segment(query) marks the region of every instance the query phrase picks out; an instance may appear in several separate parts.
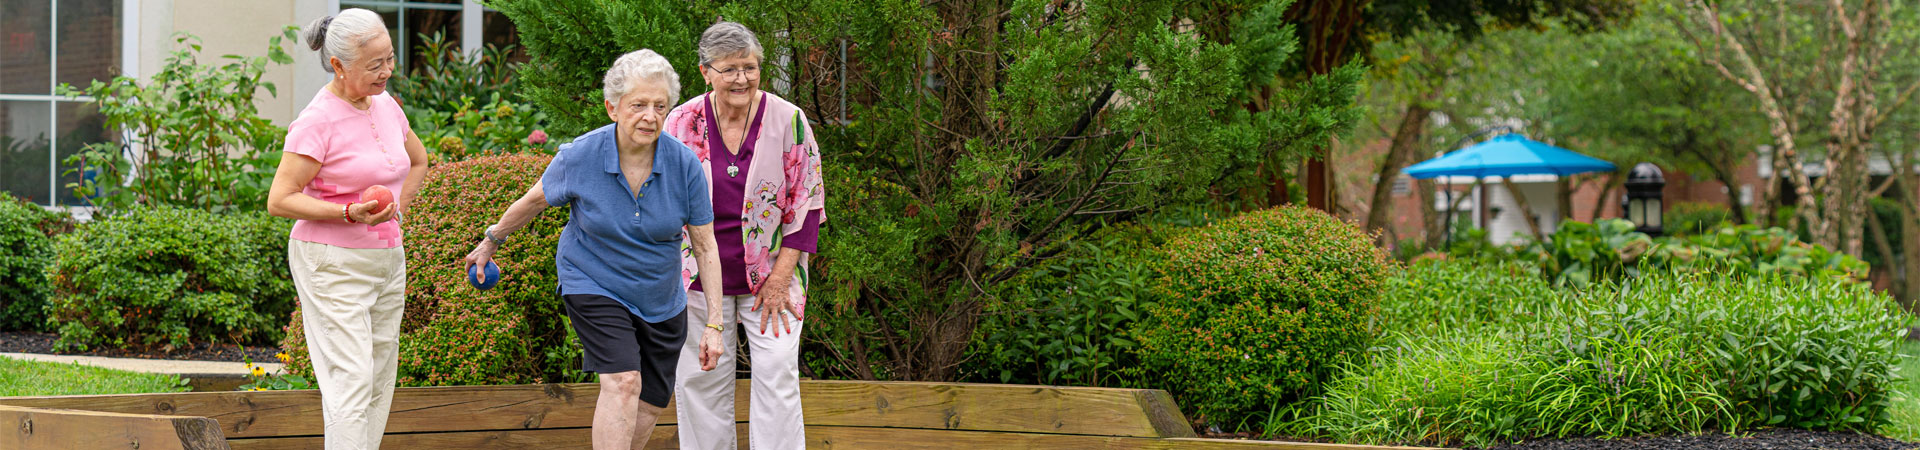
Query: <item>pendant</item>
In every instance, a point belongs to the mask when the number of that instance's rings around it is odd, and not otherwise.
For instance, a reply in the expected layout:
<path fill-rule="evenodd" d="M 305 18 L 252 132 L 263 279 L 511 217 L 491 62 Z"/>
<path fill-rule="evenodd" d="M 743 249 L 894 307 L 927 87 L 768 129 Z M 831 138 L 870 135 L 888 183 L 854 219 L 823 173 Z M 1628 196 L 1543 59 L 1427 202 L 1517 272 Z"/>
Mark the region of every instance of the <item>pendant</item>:
<path fill-rule="evenodd" d="M 727 173 L 730 178 L 734 177 L 738 174 L 739 170 L 737 166 L 730 163 L 727 169 Z"/>

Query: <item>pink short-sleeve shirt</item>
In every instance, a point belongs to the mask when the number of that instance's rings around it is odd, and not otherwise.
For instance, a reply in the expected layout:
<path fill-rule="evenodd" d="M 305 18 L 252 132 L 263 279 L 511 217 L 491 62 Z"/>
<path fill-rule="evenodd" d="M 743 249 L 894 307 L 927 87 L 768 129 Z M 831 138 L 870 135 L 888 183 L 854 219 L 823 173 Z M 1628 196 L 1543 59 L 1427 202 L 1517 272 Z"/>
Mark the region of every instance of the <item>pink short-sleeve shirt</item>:
<path fill-rule="evenodd" d="M 360 110 L 323 88 L 289 126 L 284 152 L 309 157 L 319 162 L 321 167 L 313 179 L 302 190 L 308 196 L 342 205 L 359 202 L 362 191 L 376 184 L 385 186 L 399 199 L 411 162 L 404 145 L 409 123 L 398 103 L 386 93 L 369 97 L 370 109 Z M 389 221 L 376 225 L 352 224 L 336 219 L 316 221 L 298 220 L 292 229 L 291 239 L 350 248 L 392 248 L 403 245 L 398 221 Z"/>

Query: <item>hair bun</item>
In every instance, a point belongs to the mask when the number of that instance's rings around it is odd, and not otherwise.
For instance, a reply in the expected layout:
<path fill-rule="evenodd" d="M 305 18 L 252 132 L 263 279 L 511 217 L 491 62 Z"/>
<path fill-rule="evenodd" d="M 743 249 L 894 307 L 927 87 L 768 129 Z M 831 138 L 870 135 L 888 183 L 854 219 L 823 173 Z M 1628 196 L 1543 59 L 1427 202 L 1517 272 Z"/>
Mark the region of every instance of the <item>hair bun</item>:
<path fill-rule="evenodd" d="M 335 16 L 329 15 L 315 20 L 308 28 L 305 33 L 304 39 L 311 50 L 321 51 L 325 43 L 328 27 Z"/>

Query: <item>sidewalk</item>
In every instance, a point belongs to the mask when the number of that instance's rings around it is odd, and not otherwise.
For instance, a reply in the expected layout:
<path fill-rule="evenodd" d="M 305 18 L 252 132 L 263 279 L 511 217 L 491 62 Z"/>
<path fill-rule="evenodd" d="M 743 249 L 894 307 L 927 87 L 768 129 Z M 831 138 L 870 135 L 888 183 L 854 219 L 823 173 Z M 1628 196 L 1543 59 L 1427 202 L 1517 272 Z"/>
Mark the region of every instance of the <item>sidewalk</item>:
<path fill-rule="evenodd" d="M 186 360 L 170 360 L 24 353 L 12 353 L 0 352 L 0 357 L 40 362 L 63 363 L 77 363 L 83 365 L 135 372 L 173 374 L 188 379 L 188 385 L 194 391 L 230 391 L 248 382 L 249 371 L 243 362 L 234 362 Z M 284 366 L 279 363 L 255 363 L 269 373 L 280 372 Z"/>

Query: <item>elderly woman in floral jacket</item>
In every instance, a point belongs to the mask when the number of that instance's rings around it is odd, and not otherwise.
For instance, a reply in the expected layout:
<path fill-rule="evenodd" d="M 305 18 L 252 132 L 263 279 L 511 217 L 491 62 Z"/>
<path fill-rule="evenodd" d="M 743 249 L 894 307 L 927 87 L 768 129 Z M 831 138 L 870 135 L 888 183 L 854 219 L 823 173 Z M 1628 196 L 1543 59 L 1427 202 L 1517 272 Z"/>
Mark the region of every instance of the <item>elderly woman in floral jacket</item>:
<path fill-rule="evenodd" d="M 666 119 L 666 131 L 688 144 L 707 171 L 715 219 L 714 231 L 719 247 L 721 274 L 699 273 L 690 251 L 683 254 L 683 276 L 690 289 L 699 290 L 695 277 L 720 277 L 724 297 L 721 326 L 689 323 L 690 333 L 719 333 L 726 348 L 717 362 L 720 368 L 732 367 L 737 345 L 735 326 L 746 325 L 753 356 L 749 439 L 755 449 L 798 449 L 806 447 L 798 383 L 798 354 L 806 300 L 808 254 L 815 252 L 824 207 L 819 150 L 804 114 L 794 104 L 758 89 L 764 52 L 751 31 L 737 23 L 721 22 L 704 31 L 699 43 L 700 72 L 713 90 L 676 107 Z M 687 339 L 679 364 L 683 375 L 675 395 L 683 449 L 736 448 L 734 376 L 727 370 L 695 371 L 707 349 L 694 347 L 706 339 Z M 690 318 L 707 316 L 701 305 L 689 303 Z"/>

